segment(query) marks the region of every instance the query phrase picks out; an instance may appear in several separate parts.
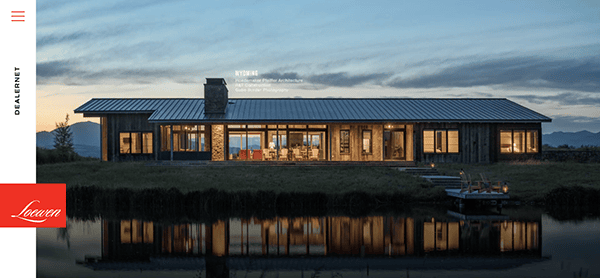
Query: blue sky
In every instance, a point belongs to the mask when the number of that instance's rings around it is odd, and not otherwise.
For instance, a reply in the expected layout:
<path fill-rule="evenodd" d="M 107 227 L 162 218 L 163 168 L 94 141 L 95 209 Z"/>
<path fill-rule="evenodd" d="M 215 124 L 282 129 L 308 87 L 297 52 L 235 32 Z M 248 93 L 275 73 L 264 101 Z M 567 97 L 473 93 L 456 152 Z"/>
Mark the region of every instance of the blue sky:
<path fill-rule="evenodd" d="M 205 77 L 225 77 L 233 97 L 505 97 L 554 119 L 553 123 L 544 125 L 543 132 L 588 130 L 600 132 L 600 1 L 376 1 L 369 3 L 360 1 L 125 1 L 37 0 L 37 36 L 38 130 L 50 130 L 69 113 L 74 122 L 95 119 L 72 115 L 74 109 L 92 97 L 201 97 Z M 302 79 L 300 84 L 270 84 L 279 91 L 244 92 L 236 89 L 244 85 L 234 73 L 240 70 L 256 71 L 263 78 L 284 77 Z"/>

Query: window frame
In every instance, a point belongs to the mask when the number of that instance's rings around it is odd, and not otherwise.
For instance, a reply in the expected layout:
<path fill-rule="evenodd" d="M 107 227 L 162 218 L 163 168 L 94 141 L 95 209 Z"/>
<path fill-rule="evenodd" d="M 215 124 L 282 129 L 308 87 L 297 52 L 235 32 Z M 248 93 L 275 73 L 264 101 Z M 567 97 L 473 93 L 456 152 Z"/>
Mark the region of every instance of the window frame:
<path fill-rule="evenodd" d="M 361 150 L 362 154 L 369 154 L 367 155 L 373 154 L 373 150 L 372 152 L 373 146 L 373 135 L 372 130 L 370 130 L 364 129 L 366 130 L 362 130 L 362 146 Z M 368 150 L 365 150 L 365 134 L 367 133 L 369 134 L 368 143 Z"/>
<path fill-rule="evenodd" d="M 145 155 L 154 153 L 154 141 L 153 143 L 154 136 L 152 131 L 123 131 L 119 133 L 119 155 Z M 122 152 L 122 138 L 129 138 L 129 152 Z M 149 152 L 144 152 L 149 148 L 145 148 L 145 142 L 144 135 L 148 135 L 146 134 L 150 134 Z M 134 146 L 133 134 L 136 134 L 137 139 L 135 144 L 138 145 L 136 149 L 139 149 L 139 152 L 133 152 Z M 128 134 L 128 137 L 122 137 L 123 134 Z"/>
<path fill-rule="evenodd" d="M 350 154 L 350 130 L 348 129 L 344 129 L 340 130 L 340 154 Z M 345 137 L 341 134 L 346 133 L 347 133 L 346 139 Z"/>
<path fill-rule="evenodd" d="M 515 128 L 511 128 L 509 129 L 500 129 L 498 133 L 499 137 L 500 153 L 502 155 L 511 155 L 515 154 L 519 155 L 526 154 L 539 154 L 540 152 L 539 139 L 540 129 Z M 510 132 L 510 136 L 511 141 L 510 152 L 504 152 L 502 149 L 502 139 L 501 134 L 504 132 Z M 523 134 L 522 146 L 523 152 L 515 152 L 515 131 L 522 131 L 524 135 Z M 529 151 L 530 147 L 529 144 L 531 140 L 529 134 L 533 133 L 537 135 L 535 141 L 538 144 L 535 147 L 535 151 Z"/>
<path fill-rule="evenodd" d="M 205 148 L 209 148 L 206 144 L 208 133 L 206 125 L 196 124 L 176 124 L 171 125 L 161 125 L 160 130 L 162 139 L 160 143 L 161 147 L 160 148 L 161 152 L 171 152 L 171 146 L 172 144 L 175 152 L 185 152 L 189 153 L 196 152 L 205 152 Z M 189 135 L 195 135 L 196 144 L 194 145 L 188 144 L 193 137 Z M 170 142 L 171 138 L 171 134 L 172 132 L 173 143 Z M 204 149 L 202 146 L 204 141 Z"/>
<path fill-rule="evenodd" d="M 454 128 L 446 129 L 437 129 L 431 128 L 429 129 L 423 129 L 422 134 L 422 149 L 423 153 L 430 154 L 459 154 L 461 150 L 460 145 L 460 133 L 459 129 L 452 129 Z M 449 137 L 448 135 L 450 131 L 455 131 L 457 134 L 457 142 L 456 146 L 457 152 L 449 152 L 450 148 Z M 429 132 L 433 132 L 433 151 L 426 151 L 425 136 L 425 132 Z M 441 140 L 444 142 L 440 142 L 442 148 L 438 152 L 438 132 L 442 132 Z"/>

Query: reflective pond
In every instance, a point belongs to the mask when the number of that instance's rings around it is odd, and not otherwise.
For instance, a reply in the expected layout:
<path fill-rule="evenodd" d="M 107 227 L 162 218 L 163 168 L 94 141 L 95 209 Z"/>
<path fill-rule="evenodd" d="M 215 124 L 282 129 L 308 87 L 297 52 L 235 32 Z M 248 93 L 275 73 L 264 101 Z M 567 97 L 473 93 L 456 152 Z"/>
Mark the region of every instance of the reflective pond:
<path fill-rule="evenodd" d="M 66 229 L 37 229 L 37 277 L 450 277 L 600 277 L 600 268 L 596 263 L 600 261 L 600 218 L 573 221 L 558 221 L 547 215 L 540 209 L 524 207 L 516 209 L 505 209 L 500 213 L 492 211 L 458 212 L 442 208 L 414 208 L 402 213 L 353 217 L 340 215 L 324 216 L 219 219 L 208 221 L 152 221 L 144 219 L 107 219 L 83 220 L 69 217 Z"/>

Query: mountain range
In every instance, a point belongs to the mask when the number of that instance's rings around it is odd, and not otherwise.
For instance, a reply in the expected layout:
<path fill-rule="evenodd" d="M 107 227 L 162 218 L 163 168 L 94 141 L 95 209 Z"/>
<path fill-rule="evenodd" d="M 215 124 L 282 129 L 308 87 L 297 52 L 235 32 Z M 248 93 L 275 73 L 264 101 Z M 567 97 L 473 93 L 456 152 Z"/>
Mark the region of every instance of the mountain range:
<path fill-rule="evenodd" d="M 584 130 L 585 131 L 573 132 L 554 132 L 550 134 L 542 134 L 542 140 L 543 144 L 547 144 L 551 146 L 555 147 L 566 144 L 570 146 L 578 147 L 582 146 L 600 146 L 600 132 L 594 133 Z"/>
<path fill-rule="evenodd" d="M 100 126 L 98 123 L 88 122 L 79 122 L 70 126 L 70 129 L 73 135 L 73 143 L 75 152 L 82 156 L 100 158 Z M 55 130 L 50 132 L 46 131 L 36 132 L 36 146 L 49 149 L 53 149 L 54 141 L 54 136 Z"/>
<path fill-rule="evenodd" d="M 100 158 L 100 124 L 87 121 L 89 122 L 79 122 L 70 126 L 73 137 L 74 148 L 77 153 L 83 156 Z M 581 131 L 577 132 L 554 132 L 550 134 L 542 134 L 543 143 L 555 147 L 566 144 L 572 146 L 579 147 L 583 145 L 600 146 L 600 132 L 594 133 L 587 131 Z M 52 149 L 54 144 L 54 130 L 51 132 L 43 131 L 36 133 L 37 146 L 45 148 Z"/>

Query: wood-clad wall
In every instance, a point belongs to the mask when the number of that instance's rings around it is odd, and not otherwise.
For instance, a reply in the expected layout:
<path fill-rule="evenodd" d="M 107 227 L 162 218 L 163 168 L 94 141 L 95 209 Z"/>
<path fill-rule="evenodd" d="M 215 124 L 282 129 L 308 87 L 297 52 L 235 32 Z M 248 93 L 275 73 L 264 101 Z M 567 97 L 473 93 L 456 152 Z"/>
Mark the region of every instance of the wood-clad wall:
<path fill-rule="evenodd" d="M 107 136 L 108 140 L 107 145 L 108 160 L 111 161 L 145 159 L 156 159 L 158 151 L 160 150 L 160 136 L 158 124 L 149 123 L 148 120 L 150 114 L 110 114 L 106 116 L 107 120 Z M 119 132 L 153 132 L 153 150 L 154 154 L 141 154 L 120 156 L 119 153 Z"/>
<path fill-rule="evenodd" d="M 331 158 L 332 161 L 379 161 L 383 160 L 383 125 L 379 124 L 374 125 L 370 124 L 333 124 L 331 127 L 331 149 L 332 153 Z M 340 130 L 349 130 L 350 134 L 350 150 L 349 154 L 340 154 Z M 372 133 L 372 152 L 369 154 L 363 154 L 362 149 L 362 135 L 364 130 L 370 130 Z"/>
<path fill-rule="evenodd" d="M 493 150 L 496 155 L 496 161 L 515 160 L 541 159 L 541 149 L 543 144 L 542 140 L 542 136 L 541 123 L 515 123 L 513 124 L 499 124 L 495 125 L 495 137 L 493 138 L 494 144 L 494 148 Z M 500 153 L 500 130 L 538 130 L 538 153 L 504 154 Z"/>
<path fill-rule="evenodd" d="M 496 157 L 492 150 L 494 125 L 487 123 L 415 123 L 414 130 L 416 160 L 420 162 L 462 163 L 489 163 L 495 161 Z M 459 153 L 424 153 L 423 148 L 423 130 L 435 130 L 437 129 L 442 130 L 458 130 L 459 134 Z"/>
<path fill-rule="evenodd" d="M 407 124 L 406 126 L 405 124 L 406 140 L 406 161 L 414 161 L 415 145 L 414 126 L 411 124 Z"/>

